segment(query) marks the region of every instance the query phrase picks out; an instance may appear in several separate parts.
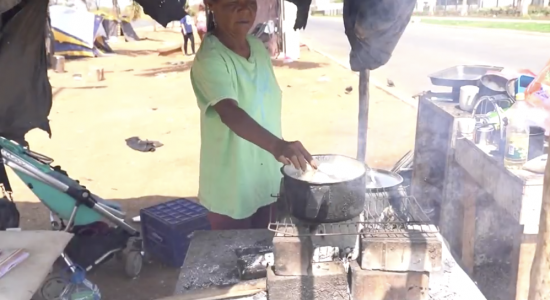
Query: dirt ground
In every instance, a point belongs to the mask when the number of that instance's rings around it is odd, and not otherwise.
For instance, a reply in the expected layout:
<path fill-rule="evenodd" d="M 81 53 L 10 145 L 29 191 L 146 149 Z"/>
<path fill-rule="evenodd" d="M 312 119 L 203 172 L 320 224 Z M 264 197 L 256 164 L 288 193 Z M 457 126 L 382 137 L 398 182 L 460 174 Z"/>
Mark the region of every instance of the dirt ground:
<path fill-rule="evenodd" d="M 199 113 L 189 79 L 189 70 L 192 65 L 192 57 L 185 57 L 180 53 L 170 56 L 158 56 L 157 49 L 165 47 L 167 42 L 180 42 L 180 32 L 164 31 L 137 31 L 144 40 L 131 43 L 110 43 L 118 55 L 107 57 L 68 61 L 65 74 L 50 73 L 55 98 L 50 116 L 53 133 L 51 140 L 44 132 L 32 131 L 27 137 L 33 150 L 50 156 L 74 178 L 102 197 L 120 202 L 130 217 L 138 214 L 140 209 L 175 198 L 195 196 L 197 192 L 200 138 L 199 133 Z M 286 140 L 301 140 L 311 153 L 337 153 L 354 156 L 356 152 L 357 110 L 357 76 L 302 46 L 301 60 L 288 64 L 274 60 L 275 71 L 284 96 L 283 131 Z M 415 109 L 372 87 L 371 94 L 368 139 L 368 162 L 372 167 L 389 168 L 407 151 L 413 148 L 416 113 Z M 122 266 L 114 261 L 101 266 L 90 277 L 100 287 L 105 300 L 149 300 L 172 294 L 180 270 L 167 267 L 155 262 L 145 265 L 140 277 L 131 281 L 124 276 Z M 12 176 L 12 183 L 22 216 L 22 228 L 49 230 L 48 211 L 19 180 Z M 141 153 L 128 148 L 124 140 L 133 136 L 160 141 L 165 145 L 155 152 Z M 90 72 L 93 67 L 104 67 L 105 81 L 97 81 Z M 346 94 L 346 87 L 352 87 L 353 91 Z"/>

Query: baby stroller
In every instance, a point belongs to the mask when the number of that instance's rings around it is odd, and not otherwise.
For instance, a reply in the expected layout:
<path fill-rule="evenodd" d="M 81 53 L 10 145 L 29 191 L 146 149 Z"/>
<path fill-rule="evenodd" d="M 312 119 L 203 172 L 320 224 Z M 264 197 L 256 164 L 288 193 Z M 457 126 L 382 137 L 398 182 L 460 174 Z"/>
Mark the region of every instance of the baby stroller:
<path fill-rule="evenodd" d="M 89 271 L 111 258 L 116 257 L 124 261 L 124 269 L 127 276 L 134 278 L 140 273 L 143 261 L 142 242 L 139 232 L 124 221 L 125 215 L 117 204 L 100 198 L 71 178 L 58 166 L 52 168 L 53 159 L 37 153 L 13 141 L 0 137 L 0 154 L 3 162 L 0 166 L 0 180 L 9 198 L 12 190 L 6 176 L 1 176 L 5 172 L 4 165 L 9 166 L 50 211 L 50 219 L 53 230 L 63 230 L 74 234 L 73 238 L 61 256 L 62 261 L 67 265 L 64 269 L 74 271 L 77 266 Z M 37 296 L 45 300 L 52 300 L 57 298 L 66 284 L 66 276 L 53 272 L 45 281 Z M 109 221 L 113 226 L 108 225 L 101 220 Z"/>

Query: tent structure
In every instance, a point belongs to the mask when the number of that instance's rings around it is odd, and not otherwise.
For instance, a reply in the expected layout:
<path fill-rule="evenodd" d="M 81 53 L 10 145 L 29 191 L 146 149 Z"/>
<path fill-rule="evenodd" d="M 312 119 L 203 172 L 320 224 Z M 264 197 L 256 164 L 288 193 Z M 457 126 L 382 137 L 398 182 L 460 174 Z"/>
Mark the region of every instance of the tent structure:
<path fill-rule="evenodd" d="M 120 27 L 123 35 L 124 35 L 126 41 L 136 41 L 140 40 L 139 36 L 137 34 L 133 28 L 133 27 L 129 21 L 122 19 L 120 23 Z"/>
<path fill-rule="evenodd" d="M 86 11 L 76 10 L 72 8 L 61 6 L 50 6 L 50 12 L 51 24 L 55 41 L 54 44 L 54 51 L 56 55 L 61 55 L 67 57 L 93 57 L 100 56 L 105 53 L 112 53 L 113 51 L 109 46 L 105 38 L 106 33 L 102 23 L 103 19 L 102 17 Z"/>
<path fill-rule="evenodd" d="M 133 28 L 133 27 L 128 19 L 122 18 L 119 20 L 115 17 L 111 15 L 106 14 L 102 12 L 96 12 L 95 14 L 103 18 L 102 23 L 106 33 L 106 38 L 107 40 L 112 37 L 116 37 L 120 35 L 124 36 L 125 40 L 128 42 L 141 40 Z"/>

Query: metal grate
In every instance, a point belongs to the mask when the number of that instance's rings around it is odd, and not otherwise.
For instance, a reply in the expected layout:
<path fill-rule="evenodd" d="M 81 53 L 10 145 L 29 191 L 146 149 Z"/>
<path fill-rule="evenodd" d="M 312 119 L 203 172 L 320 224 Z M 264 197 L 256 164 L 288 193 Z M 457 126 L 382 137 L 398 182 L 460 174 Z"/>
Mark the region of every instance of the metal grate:
<path fill-rule="evenodd" d="M 437 227 L 431 223 L 430 219 L 424 212 L 414 197 L 408 196 L 402 191 L 396 193 L 381 192 L 379 193 L 367 193 L 365 208 L 362 215 L 349 221 L 337 223 L 311 224 L 306 223 L 289 216 L 289 212 L 288 208 L 284 203 L 284 199 L 279 198 L 279 212 L 284 214 L 276 220 L 271 220 L 268 227 L 270 231 L 274 232 L 279 236 L 286 236 L 290 237 L 301 236 L 327 236 L 350 235 L 359 235 L 384 238 L 409 236 L 413 234 L 430 234 L 438 232 Z"/>

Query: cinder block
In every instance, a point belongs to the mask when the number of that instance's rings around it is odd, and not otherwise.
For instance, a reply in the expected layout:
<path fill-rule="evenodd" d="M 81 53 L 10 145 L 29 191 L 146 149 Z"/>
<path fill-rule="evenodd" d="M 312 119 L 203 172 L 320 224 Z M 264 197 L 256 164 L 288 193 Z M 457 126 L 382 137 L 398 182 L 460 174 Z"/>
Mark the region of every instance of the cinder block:
<path fill-rule="evenodd" d="M 414 233 L 406 237 L 383 237 L 385 238 L 363 236 L 360 241 L 360 247 L 361 253 L 359 259 L 361 268 L 365 270 L 373 270 L 394 271 L 399 272 L 404 271 L 427 272 L 435 271 L 440 269 L 442 264 L 442 246 L 440 241 L 435 234 Z"/>
<path fill-rule="evenodd" d="M 351 282 L 351 300 L 427 300 L 429 291 L 429 273 L 425 272 L 394 272 L 380 271 L 364 270 L 355 262 L 350 262 Z"/>
<path fill-rule="evenodd" d="M 274 270 L 275 274 L 282 276 L 294 276 L 311 274 L 311 264 L 314 252 L 314 248 L 310 237 L 306 236 L 300 236 L 296 237 L 292 236 L 276 236 L 273 238 Z"/>
<path fill-rule="evenodd" d="M 337 262 L 328 262 L 326 263 L 316 263 L 312 265 L 312 275 L 296 276 L 279 276 L 275 274 L 272 268 L 268 268 L 267 273 L 267 291 L 269 300 L 332 300 L 349 299 L 348 275 L 341 263 Z"/>

